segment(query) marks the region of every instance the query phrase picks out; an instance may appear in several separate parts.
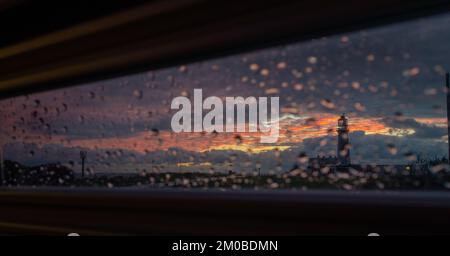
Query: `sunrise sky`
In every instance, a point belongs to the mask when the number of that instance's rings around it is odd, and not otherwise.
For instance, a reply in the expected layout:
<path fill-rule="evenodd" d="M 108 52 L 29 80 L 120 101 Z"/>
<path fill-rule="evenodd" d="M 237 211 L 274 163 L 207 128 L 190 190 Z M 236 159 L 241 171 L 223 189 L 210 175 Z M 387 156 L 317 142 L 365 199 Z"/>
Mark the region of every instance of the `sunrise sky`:
<path fill-rule="evenodd" d="M 90 165 L 107 165 L 104 169 L 134 169 L 151 161 L 179 166 L 222 165 L 233 155 L 246 158 L 252 165 L 261 161 L 269 170 L 279 161 L 286 168 L 295 163 L 297 154 L 304 152 L 310 156 L 335 154 L 335 130 L 339 116 L 345 112 L 349 118 L 352 161 L 360 163 L 389 163 L 410 161 L 410 153 L 424 157 L 447 156 L 447 139 L 445 103 L 444 72 L 450 67 L 450 57 L 447 50 L 450 39 L 450 15 L 444 15 L 421 20 L 319 39 L 212 60 L 97 82 L 70 88 L 8 99 L 0 101 L 1 140 L 6 158 L 26 164 L 79 161 L 79 149 L 88 150 Z M 193 88 L 202 88 L 204 96 L 280 97 L 280 138 L 276 144 L 259 144 L 259 133 L 188 133 L 174 134 L 170 128 L 170 121 L 174 111 L 169 109 L 172 99 L 177 96 L 192 97 Z"/>

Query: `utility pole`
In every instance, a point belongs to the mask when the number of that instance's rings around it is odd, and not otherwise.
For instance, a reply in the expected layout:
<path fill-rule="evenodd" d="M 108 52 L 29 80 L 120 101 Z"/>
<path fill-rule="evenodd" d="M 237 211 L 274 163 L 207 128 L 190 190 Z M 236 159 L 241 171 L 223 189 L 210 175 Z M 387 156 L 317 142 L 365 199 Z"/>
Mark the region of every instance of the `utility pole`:
<path fill-rule="evenodd" d="M 80 151 L 80 156 L 82 164 L 82 177 L 84 177 L 85 164 L 85 160 L 87 156 L 87 152 L 85 151 Z"/>

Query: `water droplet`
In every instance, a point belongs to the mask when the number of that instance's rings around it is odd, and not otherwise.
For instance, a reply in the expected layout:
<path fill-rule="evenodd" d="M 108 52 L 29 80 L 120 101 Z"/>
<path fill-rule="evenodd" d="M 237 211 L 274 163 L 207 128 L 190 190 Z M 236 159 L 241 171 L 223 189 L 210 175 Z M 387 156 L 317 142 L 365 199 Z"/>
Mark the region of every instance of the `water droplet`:
<path fill-rule="evenodd" d="M 179 72 L 184 73 L 186 73 L 188 69 L 186 65 L 183 65 L 179 67 Z"/>
<path fill-rule="evenodd" d="M 260 74 L 263 76 L 268 76 L 270 72 L 267 68 L 265 68 L 261 70 Z"/>
<path fill-rule="evenodd" d="M 279 93 L 279 89 L 277 88 L 269 88 L 265 90 L 265 94 L 269 94 L 267 95 L 273 94 L 277 94 Z"/>
<path fill-rule="evenodd" d="M 303 152 L 299 154 L 298 158 L 298 162 L 303 164 L 307 163 L 309 159 L 307 155 L 305 155 L 307 154 Z"/>
<path fill-rule="evenodd" d="M 416 161 L 417 159 L 416 155 L 411 152 L 408 152 L 404 154 L 405 158 L 409 161 Z"/>
<path fill-rule="evenodd" d="M 295 83 L 297 84 L 294 84 L 294 89 L 298 91 L 300 91 L 304 88 L 303 84 L 299 83 Z"/>
<path fill-rule="evenodd" d="M 296 78 L 297 78 L 297 79 L 302 77 L 303 75 L 303 73 L 295 69 L 294 68 L 291 72 L 292 75 Z"/>
<path fill-rule="evenodd" d="M 214 63 L 211 67 L 212 70 L 214 71 L 218 71 L 220 69 L 219 65 L 215 64 Z"/>
<path fill-rule="evenodd" d="M 358 102 L 354 104 L 354 106 L 357 111 L 364 112 L 366 110 L 365 106 L 361 103 Z"/>
<path fill-rule="evenodd" d="M 277 69 L 280 69 L 281 70 L 286 68 L 287 67 L 287 63 L 285 62 L 280 62 L 278 63 L 277 64 Z"/>
<path fill-rule="evenodd" d="M 308 60 L 308 63 L 312 64 L 316 64 L 318 60 L 317 61 L 317 57 L 313 56 L 309 56 L 311 57 L 308 57 L 307 62 Z"/>
<path fill-rule="evenodd" d="M 234 138 L 236 142 L 236 144 L 241 144 L 243 139 L 242 139 L 241 135 L 235 135 Z"/>
<path fill-rule="evenodd" d="M 370 92 L 374 93 L 378 92 L 378 89 L 376 85 L 370 84 L 369 87 L 368 86 Z"/>
<path fill-rule="evenodd" d="M 133 91 L 133 96 L 138 99 L 142 99 L 143 96 L 143 92 L 140 90 L 137 89 Z"/>
<path fill-rule="evenodd" d="M 435 65 L 434 67 L 434 71 L 438 74 L 442 76 L 445 75 L 445 69 L 440 65 Z"/>
<path fill-rule="evenodd" d="M 391 143 L 389 143 L 385 146 L 387 146 L 388 150 L 391 155 L 396 155 L 398 151 L 395 145 Z"/>
<path fill-rule="evenodd" d="M 256 71 L 259 69 L 259 65 L 255 63 L 251 64 L 250 64 L 249 68 L 251 69 L 249 70 Z"/>
<path fill-rule="evenodd" d="M 152 128 L 151 131 L 153 136 L 158 136 L 159 134 L 159 130 L 156 128 Z"/>
<path fill-rule="evenodd" d="M 437 94 L 437 89 L 435 88 L 428 88 L 424 90 L 424 94 L 428 96 L 432 96 Z"/>
<path fill-rule="evenodd" d="M 34 105 L 35 107 L 39 107 L 41 103 L 40 100 L 36 99 L 35 101 L 34 99 Z"/>
<path fill-rule="evenodd" d="M 343 43 L 348 43 L 349 41 L 349 37 L 347 36 L 343 36 L 340 38 L 340 42 Z"/>
<path fill-rule="evenodd" d="M 359 82 L 355 81 L 351 83 L 352 88 L 356 90 L 360 89 L 361 86 Z"/>
<path fill-rule="evenodd" d="M 332 101 L 328 99 L 322 99 L 320 102 L 322 106 L 324 106 L 326 108 L 330 109 L 334 109 L 335 107 L 334 103 L 330 102 Z"/>
<path fill-rule="evenodd" d="M 403 76 L 407 77 L 411 77 L 416 76 L 420 73 L 420 68 L 418 67 L 412 67 L 414 68 L 407 69 L 403 71 Z"/>

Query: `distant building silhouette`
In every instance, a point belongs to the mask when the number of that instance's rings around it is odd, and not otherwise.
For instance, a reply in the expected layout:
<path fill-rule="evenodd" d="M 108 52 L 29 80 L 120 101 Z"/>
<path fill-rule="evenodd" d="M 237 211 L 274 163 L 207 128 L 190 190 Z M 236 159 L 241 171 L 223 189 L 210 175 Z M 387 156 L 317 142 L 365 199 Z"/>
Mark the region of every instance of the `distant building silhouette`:
<path fill-rule="evenodd" d="M 308 159 L 308 165 L 313 168 L 317 169 L 321 168 L 326 167 L 326 166 L 331 167 L 335 166 L 338 162 L 338 158 L 335 156 L 316 156 L 318 157 Z"/>
<path fill-rule="evenodd" d="M 21 185 L 25 185 L 30 186 L 34 185 L 38 186 L 39 185 L 62 186 L 72 185 L 74 180 L 74 172 L 69 168 L 59 163 L 51 163 L 43 164 L 35 166 L 29 166 L 23 165 L 17 162 L 9 160 L 5 160 L 4 163 L 5 184 L 13 186 Z"/>
<path fill-rule="evenodd" d="M 348 120 L 344 113 L 342 114 L 338 121 L 338 125 L 337 129 L 338 135 L 337 152 L 338 164 L 341 165 L 350 165 L 351 161 L 350 160 L 350 150 L 349 137 Z"/>

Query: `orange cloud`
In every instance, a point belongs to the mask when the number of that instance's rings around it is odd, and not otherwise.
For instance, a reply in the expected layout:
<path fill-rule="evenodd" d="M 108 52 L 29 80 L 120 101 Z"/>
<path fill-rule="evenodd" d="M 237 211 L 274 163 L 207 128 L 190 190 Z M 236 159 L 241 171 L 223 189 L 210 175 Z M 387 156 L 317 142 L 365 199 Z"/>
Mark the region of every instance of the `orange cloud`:
<path fill-rule="evenodd" d="M 437 118 L 414 118 L 414 120 L 420 123 L 428 125 L 434 125 L 438 127 L 447 127 L 447 118 L 439 118 L 435 117 Z"/>
<path fill-rule="evenodd" d="M 280 122 L 279 141 L 275 144 L 260 144 L 260 138 L 263 134 L 259 132 L 253 133 L 246 132 L 240 133 L 208 133 L 202 132 L 178 133 L 174 133 L 168 130 L 164 130 L 156 132 L 148 131 L 135 133 L 127 137 L 88 138 L 82 139 L 68 139 L 65 135 L 47 136 L 40 135 L 24 137 L 20 139 L 28 143 L 36 143 L 40 145 L 49 144 L 61 144 L 67 147 L 80 147 L 94 150 L 97 149 L 121 149 L 143 153 L 161 150 L 165 151 L 171 148 L 179 148 L 188 151 L 203 152 L 213 150 L 236 150 L 257 153 L 276 149 L 281 150 L 285 150 L 298 143 L 302 143 L 303 139 L 314 138 L 336 134 L 335 130 L 339 116 L 331 114 L 321 114 L 317 113 L 303 118 L 298 117 L 284 119 Z M 385 125 L 380 118 L 356 117 L 350 117 L 349 122 L 349 127 L 351 132 L 358 131 L 362 131 L 368 134 L 379 134 L 395 136 L 402 136 L 402 132 L 393 132 L 394 129 Z M 420 122 L 427 123 L 437 122 L 436 120 L 422 118 Z"/>
<path fill-rule="evenodd" d="M 241 133 L 219 133 L 215 134 L 207 133 L 175 133 L 166 130 L 161 131 L 156 134 L 152 132 L 140 132 L 128 137 L 110 138 L 88 139 L 61 140 L 64 146 L 73 147 L 82 147 L 92 149 L 100 149 L 117 148 L 135 151 L 143 153 L 158 150 L 167 150 L 170 148 L 180 148 L 184 150 L 191 151 L 202 152 L 212 150 L 237 150 L 257 153 L 275 149 L 284 150 L 297 143 L 301 143 L 304 139 L 320 137 L 330 134 L 335 134 L 336 123 L 339 116 L 335 115 L 325 114 L 293 122 L 295 123 L 282 121 L 280 125 L 280 136 L 277 144 L 261 144 L 260 141 L 261 132 L 251 133 L 247 132 Z M 385 126 L 380 120 L 375 118 L 354 117 L 350 119 L 350 127 L 351 131 L 363 131 L 368 134 L 388 134 L 391 128 Z"/>

